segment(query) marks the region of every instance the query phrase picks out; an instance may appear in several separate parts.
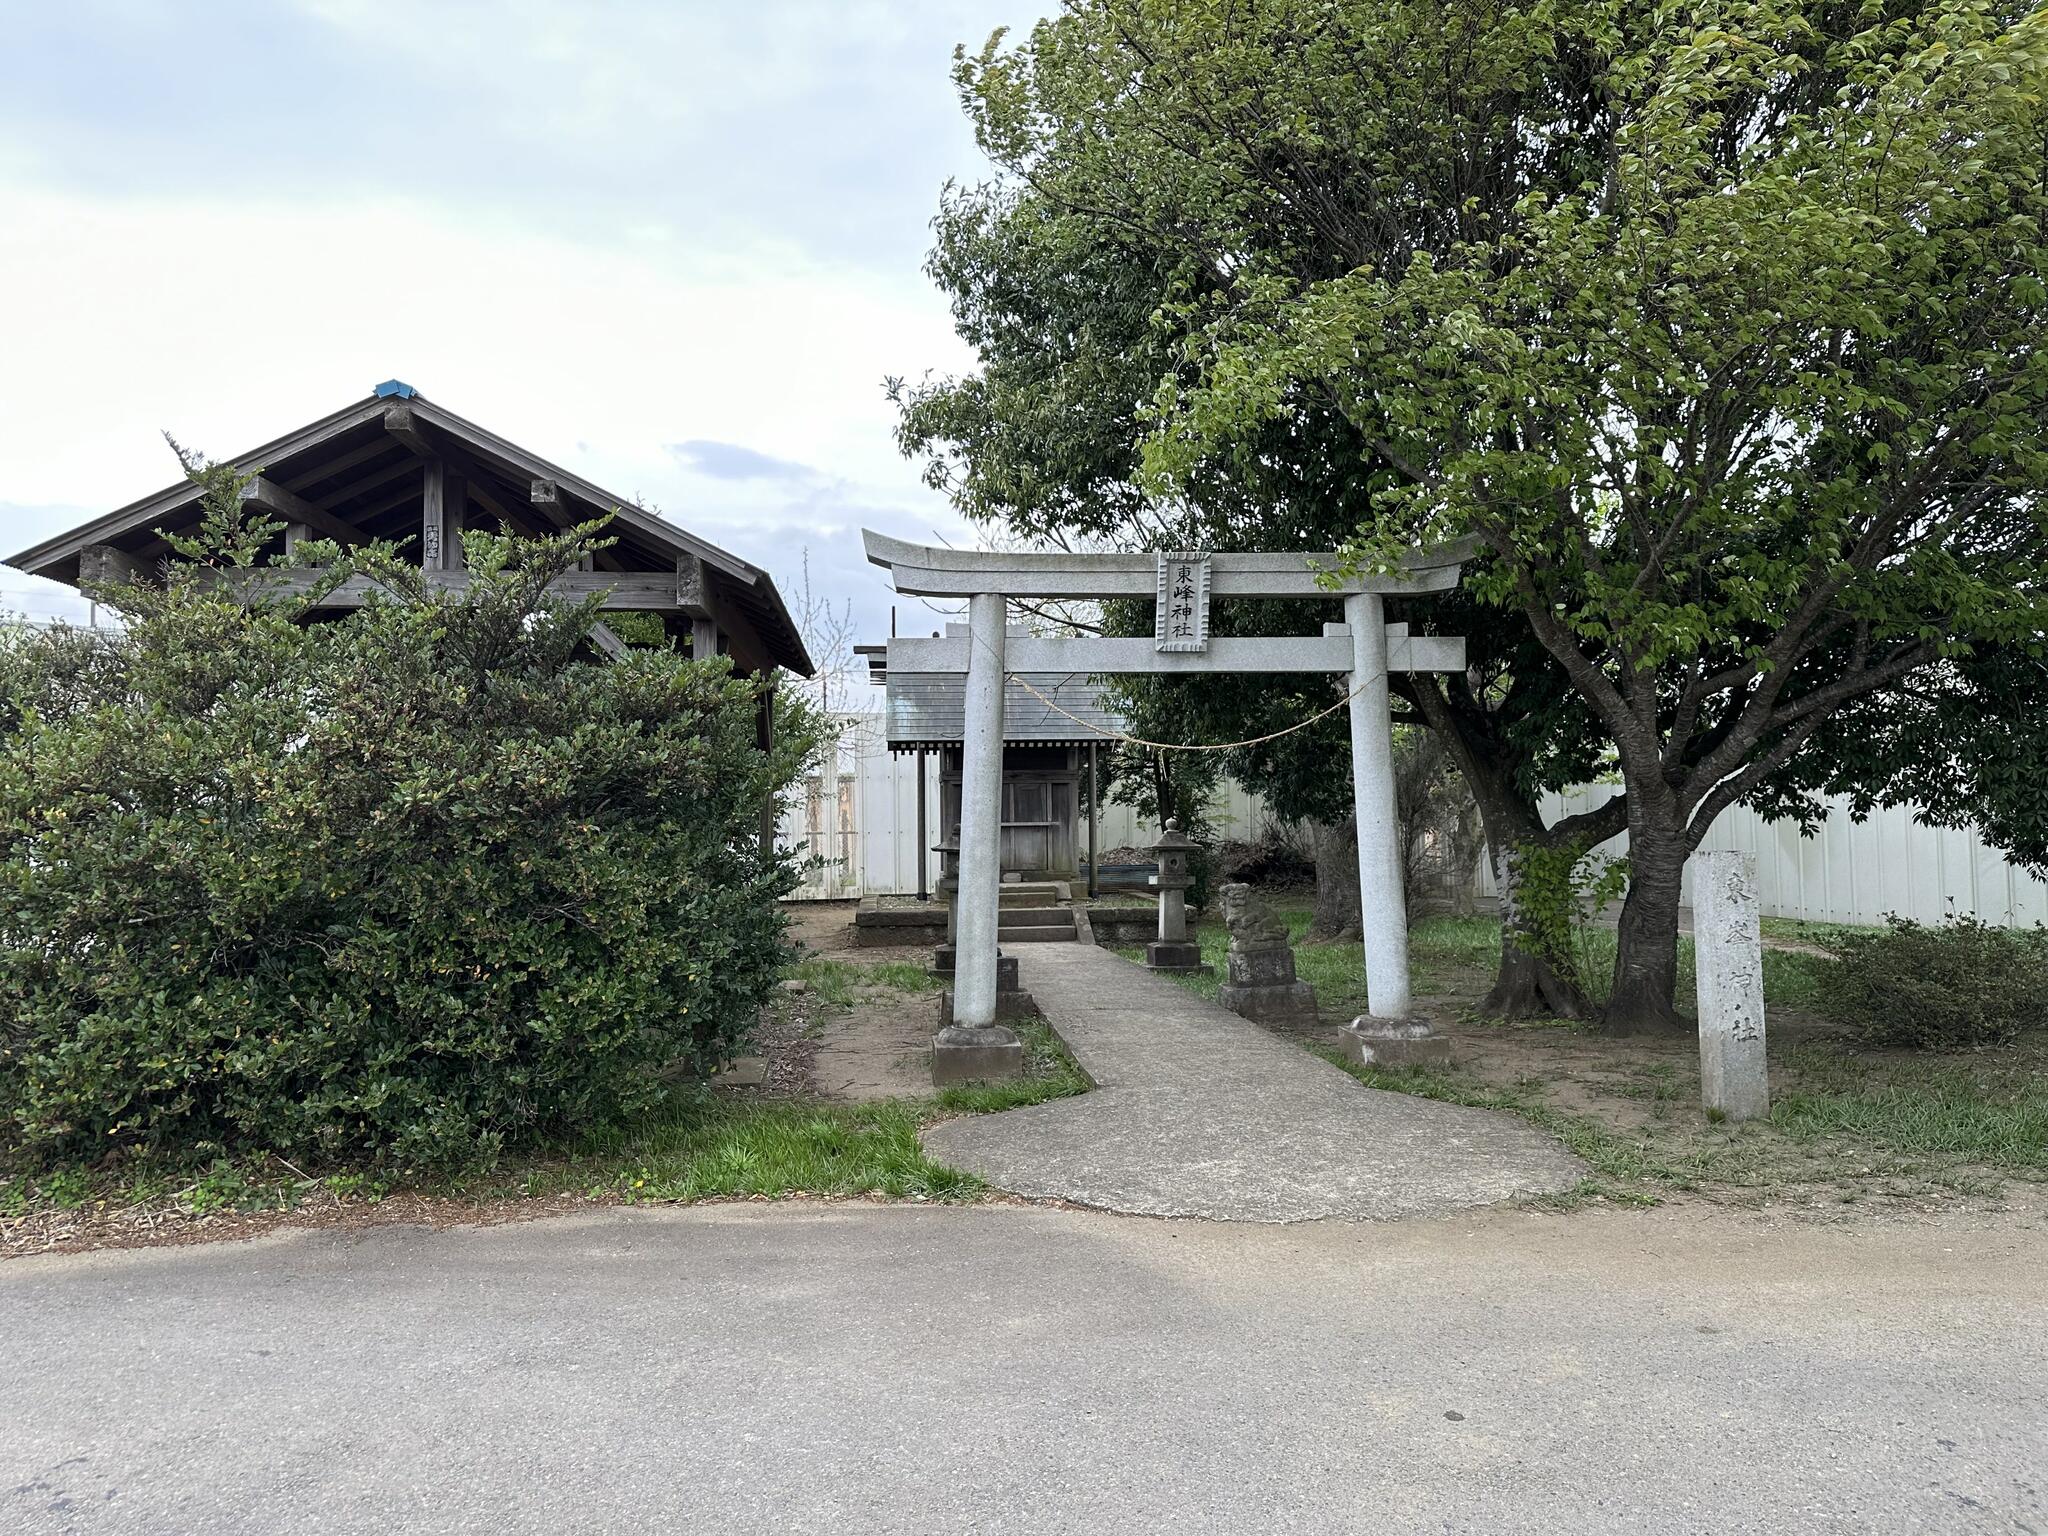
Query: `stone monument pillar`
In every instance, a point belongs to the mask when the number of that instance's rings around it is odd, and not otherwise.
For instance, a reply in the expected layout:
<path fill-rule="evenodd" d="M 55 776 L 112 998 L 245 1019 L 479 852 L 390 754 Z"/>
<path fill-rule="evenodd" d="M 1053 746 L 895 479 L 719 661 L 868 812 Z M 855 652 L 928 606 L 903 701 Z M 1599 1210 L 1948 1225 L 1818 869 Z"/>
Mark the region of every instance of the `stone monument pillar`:
<path fill-rule="evenodd" d="M 1765 1119 L 1770 1115 L 1760 932 L 1760 903 L 1751 856 L 1735 851 L 1711 851 L 1693 855 L 1696 981 L 1703 1106 L 1732 1120 Z"/>
<path fill-rule="evenodd" d="M 1191 940 L 1188 933 L 1185 893 L 1193 882 L 1188 855 L 1200 845 L 1182 833 L 1176 821 L 1168 820 L 1159 841 L 1152 846 L 1158 868 L 1148 883 L 1159 892 L 1158 938 L 1147 945 L 1145 963 L 1148 968 L 1179 973 L 1205 972 L 1209 969 L 1201 960 L 1200 944 Z"/>
<path fill-rule="evenodd" d="M 1219 1001 L 1226 1008 L 1256 1022 L 1283 1027 L 1313 1029 L 1319 1023 L 1313 987 L 1297 978 L 1295 959 L 1285 925 L 1247 884 L 1231 883 L 1220 887 L 1219 899 L 1230 940 L 1226 966 L 1227 978 L 1219 990 Z"/>

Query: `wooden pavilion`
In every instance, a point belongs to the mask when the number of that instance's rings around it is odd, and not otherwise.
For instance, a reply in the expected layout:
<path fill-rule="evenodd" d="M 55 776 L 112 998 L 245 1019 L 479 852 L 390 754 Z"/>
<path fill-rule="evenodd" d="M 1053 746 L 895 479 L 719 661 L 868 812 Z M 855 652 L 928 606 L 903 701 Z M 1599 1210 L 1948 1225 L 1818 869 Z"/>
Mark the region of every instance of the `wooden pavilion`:
<path fill-rule="evenodd" d="M 687 654 L 730 656 L 741 674 L 785 668 L 807 678 L 813 663 L 769 573 L 427 400 L 409 385 L 393 380 L 360 401 L 231 460 L 249 479 L 243 497 L 285 524 L 274 554 L 311 537 L 358 545 L 379 538 L 410 539 L 405 552 L 438 582 L 456 588 L 465 584 L 461 535 L 467 529 L 541 537 L 610 514 L 613 545 L 554 585 L 567 598 L 602 592 L 605 610 L 652 613 Z M 12 556 L 9 565 L 79 587 L 113 579 L 154 580 L 169 547 L 159 530 L 182 533 L 201 518 L 198 487 L 184 480 Z M 358 578 L 329 595 L 322 608 L 341 611 L 364 603 L 368 585 Z M 274 572 L 266 584 L 313 578 Z M 617 637 L 599 635 L 608 650 Z"/>
<path fill-rule="evenodd" d="M 243 497 L 286 525 L 270 551 L 279 555 L 306 538 L 329 538 L 350 546 L 381 538 L 406 539 L 405 552 L 438 584 L 460 589 L 466 582 L 461 533 L 472 529 L 539 538 L 610 514 L 612 545 L 556 581 L 551 589 L 570 599 L 601 592 L 605 611 L 653 614 L 685 655 L 727 655 L 740 675 L 814 672 L 800 634 L 768 572 L 430 402 L 410 386 L 393 379 L 352 405 L 231 460 L 248 479 Z M 75 586 L 158 579 L 170 547 L 162 535 L 194 528 L 201 518 L 200 489 L 187 479 L 22 551 L 6 562 L 21 570 Z M 328 595 L 315 616 L 362 606 L 370 584 L 358 577 Z M 261 578 L 267 587 L 315 580 L 311 572 L 265 571 Z M 773 736 L 772 694 L 762 700 L 759 729 L 764 750 Z M 601 649 L 616 653 L 624 643 L 600 622 L 592 637 Z M 772 836 L 772 811 L 764 822 L 764 839 Z"/>

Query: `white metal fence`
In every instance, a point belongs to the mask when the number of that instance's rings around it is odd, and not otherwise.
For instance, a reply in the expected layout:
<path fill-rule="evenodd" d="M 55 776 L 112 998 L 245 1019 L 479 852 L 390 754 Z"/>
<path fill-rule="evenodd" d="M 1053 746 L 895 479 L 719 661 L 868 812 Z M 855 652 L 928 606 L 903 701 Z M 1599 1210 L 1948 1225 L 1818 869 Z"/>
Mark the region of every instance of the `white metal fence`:
<path fill-rule="evenodd" d="M 1846 798 L 1830 802 L 1828 820 L 1809 838 L 1790 822 L 1771 824 L 1753 811 L 1739 806 L 1721 815 L 1702 843 L 1702 850 L 1737 850 L 1755 857 L 1764 915 L 1830 923 L 1877 924 L 1889 913 L 1932 923 L 1951 915 L 1972 916 L 1992 924 L 2027 925 L 2048 920 L 2048 885 L 2015 865 L 1972 830 L 1939 829 L 1918 824 L 1910 807 L 1877 810 L 1861 824 L 1852 819 Z M 1618 792 L 1613 786 L 1593 785 L 1548 798 L 1543 809 L 1547 822 L 1597 806 Z M 1600 846 L 1608 854 L 1626 853 L 1626 834 Z M 1481 861 L 1480 887 L 1492 893 L 1490 861 Z M 1691 870 L 1687 870 L 1685 902 L 1691 901 Z"/>
<path fill-rule="evenodd" d="M 927 886 L 938 877 L 938 863 L 928 846 L 938 840 L 939 764 L 936 754 L 925 755 L 927 823 L 924 849 L 919 849 L 916 820 L 918 758 L 913 754 L 894 755 L 887 751 L 880 714 L 836 714 L 833 718 L 839 729 L 834 794 L 827 794 L 827 773 L 812 773 L 804 794 L 785 806 L 778 837 L 784 847 L 802 847 L 812 856 L 795 899 L 812 900 L 915 892 L 918 888 L 918 859 L 924 857 Z"/>
<path fill-rule="evenodd" d="M 888 752 L 880 714 L 835 714 L 839 730 L 836 795 L 827 794 L 827 773 L 813 773 L 803 793 L 785 806 L 777 834 L 783 847 L 804 847 L 813 858 L 794 899 L 813 900 L 914 893 L 918 888 L 918 858 L 924 857 L 927 890 L 939 876 L 938 858 L 929 848 L 940 839 L 939 753 L 925 754 L 927 823 L 923 850 L 919 850 L 916 823 L 917 757 Z M 1211 816 L 1228 837 L 1257 837 L 1273 819 L 1260 800 L 1232 783 L 1219 787 Z M 1127 846 L 1147 846 L 1158 839 L 1158 830 L 1126 805 L 1105 805 L 1097 828 L 1098 847 L 1104 851 Z"/>
<path fill-rule="evenodd" d="M 1892 912 L 1932 923 L 1952 913 L 2010 925 L 2048 922 L 2048 885 L 2007 861 L 1975 833 L 1920 826 L 1909 809 L 1878 810 L 1863 824 L 1852 821 L 1845 801 L 1833 804 L 1827 823 L 1809 839 L 1790 823 L 1770 824 L 1744 807 L 1723 813 L 1702 847 L 1745 851 L 1755 856 L 1766 915 L 1828 922 L 1873 924 Z M 938 841 L 939 755 L 926 754 L 927 825 L 923 850 L 916 834 L 916 757 L 888 753 L 878 714 L 848 714 L 841 721 L 836 796 L 827 798 L 823 774 L 813 776 L 805 803 L 788 806 L 779 834 L 785 846 L 805 845 L 825 863 L 808 871 L 799 899 L 913 893 L 918 887 L 918 858 L 924 857 L 928 887 L 939 871 L 928 844 Z M 1219 790 L 1213 815 L 1224 836 L 1251 839 L 1263 835 L 1276 821 L 1258 797 L 1228 783 Z M 1101 850 L 1150 845 L 1158 832 L 1126 805 L 1104 806 L 1097 837 Z M 1543 809 L 1550 820 L 1600 804 L 1616 790 L 1596 784 L 1548 798 Z M 1492 895 L 1491 860 L 1481 858 L 1475 875 L 1478 895 Z M 1602 847 L 1615 855 L 1626 851 L 1625 834 Z"/>

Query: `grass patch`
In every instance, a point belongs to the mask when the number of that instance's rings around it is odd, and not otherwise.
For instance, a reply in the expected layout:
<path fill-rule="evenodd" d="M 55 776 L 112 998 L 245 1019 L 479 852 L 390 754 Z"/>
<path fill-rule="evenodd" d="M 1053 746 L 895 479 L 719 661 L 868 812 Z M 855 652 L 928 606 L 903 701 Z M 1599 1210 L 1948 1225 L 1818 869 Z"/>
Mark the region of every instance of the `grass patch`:
<path fill-rule="evenodd" d="M 1027 1073 L 1019 1078 L 994 1082 L 959 1084 L 940 1090 L 936 1097 L 937 1109 L 949 1113 L 992 1113 L 1076 1095 L 1089 1090 L 1093 1086 L 1052 1029 L 1035 1021 L 1018 1021 L 1014 1027 L 1025 1045 Z"/>
<path fill-rule="evenodd" d="M 1829 947 L 1845 938 L 1869 934 L 1879 930 L 1872 926 L 1843 924 L 1766 916 L 1760 919 L 1761 933 L 1767 938 Z"/>
<path fill-rule="evenodd" d="M 899 992 L 917 994 L 936 993 L 947 985 L 945 977 L 933 975 L 928 966 L 920 963 L 901 961 L 888 961 L 856 968 L 865 972 L 874 986 Z"/>
<path fill-rule="evenodd" d="M 405 1184 L 404 1194 L 485 1201 L 569 1195 L 599 1200 L 686 1202 L 720 1198 L 875 1197 L 946 1201 L 976 1199 L 987 1191 L 981 1179 L 928 1158 L 918 1133 L 937 1119 L 958 1114 L 998 1112 L 1086 1092 L 1092 1085 L 1055 1034 L 1041 1022 L 1021 1021 L 1017 1027 L 1026 1049 L 1026 1074 L 1014 1080 L 956 1085 L 929 1096 L 855 1104 L 734 1096 L 697 1083 L 678 1084 L 662 1108 L 629 1124 L 601 1128 L 555 1154 L 510 1161 L 488 1175 Z M 57 1213 L 97 1219 L 152 1203 L 186 1217 L 285 1211 L 333 1198 L 373 1205 L 395 1190 L 383 1180 L 343 1171 L 314 1179 L 281 1160 L 260 1158 L 235 1164 L 221 1159 L 195 1172 L 66 1170 L 0 1180 L 0 1219 Z M 828 963 L 801 968 L 822 997 L 859 997 L 859 990 L 894 985 L 893 969 L 924 976 L 919 966 L 861 967 Z"/>
<path fill-rule="evenodd" d="M 1853 1203 L 1868 1194 L 1907 1199 L 1937 1191 L 1995 1196 L 2004 1178 L 2048 1179 L 2048 1039 L 2036 1039 L 2028 1047 L 1985 1055 L 1969 1066 L 1905 1052 L 1870 1053 L 1831 1043 L 1797 1044 L 1773 1050 L 1777 1094 L 1769 1121 L 1737 1125 L 1699 1107 L 1697 1078 L 1688 1064 L 1619 1062 L 1574 1072 L 1561 1056 L 1556 1072 L 1525 1074 L 1509 1084 L 1481 1080 L 1465 1071 L 1364 1069 L 1323 1046 L 1313 1049 L 1368 1086 L 1518 1115 L 1553 1135 L 1592 1169 L 1592 1178 L 1560 1203 L 1594 1197 L 1647 1205 L 1674 1191 L 1703 1191 L 1752 1199 L 1796 1193 Z M 1574 1108 L 1561 1108 L 1556 1098 L 1569 1094 Z"/>
<path fill-rule="evenodd" d="M 810 991 L 826 1002 L 841 1008 L 853 1006 L 859 995 L 860 979 L 857 968 L 844 962 L 812 955 L 785 969 L 784 978 L 802 981 Z"/>
<path fill-rule="evenodd" d="M 936 992 L 946 984 L 944 978 L 934 977 L 924 965 L 896 960 L 863 965 L 812 955 L 784 970 L 784 979 L 802 980 L 813 994 L 834 1007 L 849 1008 L 874 995 L 894 993 L 922 994 Z"/>
<path fill-rule="evenodd" d="M 1777 1096 L 1771 1123 L 1804 1143 L 1832 1137 L 1853 1137 L 1899 1156 L 1969 1163 L 2014 1174 L 2048 1176 L 2048 1074 L 2042 1068 L 2048 1041 L 2037 1038 L 2017 1049 L 1985 1052 L 1976 1062 L 1931 1061 L 1917 1054 L 1860 1052 L 1841 1046 L 1814 1046 L 1790 1053 L 1798 1086 Z"/>
<path fill-rule="evenodd" d="M 1501 938 L 1498 918 L 1433 915 L 1416 920 L 1410 931 L 1411 986 L 1420 994 L 1484 990 L 1499 962 Z M 1286 922 L 1296 950 L 1297 974 L 1316 987 L 1320 1006 L 1328 1016 L 1363 1012 L 1366 1006 L 1366 981 L 1362 946 L 1356 941 L 1310 942 L 1305 938 L 1313 914 L 1307 906 L 1275 909 Z M 1819 956 L 1766 948 L 1762 954 L 1766 1002 L 1773 1006 L 1811 1008 L 1818 995 L 1821 978 L 1835 961 Z M 1575 942 L 1590 998 L 1598 1005 L 1609 993 L 1617 941 L 1614 930 L 1595 926 L 1576 931 Z M 1205 919 L 1196 925 L 1194 935 L 1213 974 L 1176 976 L 1171 978 L 1198 995 L 1214 1001 L 1221 980 L 1229 938 L 1219 919 Z M 1676 999 L 1682 1010 L 1691 1002 L 1696 986 L 1693 940 L 1679 938 Z M 1113 951 L 1126 958 L 1142 962 L 1142 947 L 1122 946 Z"/>
<path fill-rule="evenodd" d="M 892 1100 L 860 1105 L 832 1105 L 790 1100 L 723 1100 L 707 1094 L 657 1118 L 592 1141 L 575 1157 L 530 1172 L 518 1186 L 524 1194 L 584 1193 L 594 1197 L 617 1193 L 629 1200 L 692 1201 L 714 1198 L 865 1195 L 943 1200 L 976 1196 L 986 1187 L 972 1175 L 939 1164 L 924 1154 L 917 1137 L 930 1112 L 921 1101 Z"/>

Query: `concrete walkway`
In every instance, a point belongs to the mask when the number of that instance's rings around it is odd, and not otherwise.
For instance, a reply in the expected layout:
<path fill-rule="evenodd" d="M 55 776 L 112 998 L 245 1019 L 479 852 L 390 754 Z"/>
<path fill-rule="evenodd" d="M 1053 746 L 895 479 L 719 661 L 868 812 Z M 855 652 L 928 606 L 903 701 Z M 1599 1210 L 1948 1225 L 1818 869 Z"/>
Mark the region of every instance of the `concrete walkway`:
<path fill-rule="evenodd" d="M 932 1155 L 1015 1194 L 1134 1214 L 1255 1222 L 1289 1222 L 1328 1218 L 1379 1219 L 1446 1212 L 1572 1188 L 1587 1170 L 1551 1138 L 1517 1117 L 1364 1088 L 1337 1067 L 1140 967 L 1094 946 L 1042 946 L 1021 953 L 1020 979 L 1098 1089 L 1086 1095 L 995 1115 L 958 1118 L 935 1126 L 924 1139 Z"/>

